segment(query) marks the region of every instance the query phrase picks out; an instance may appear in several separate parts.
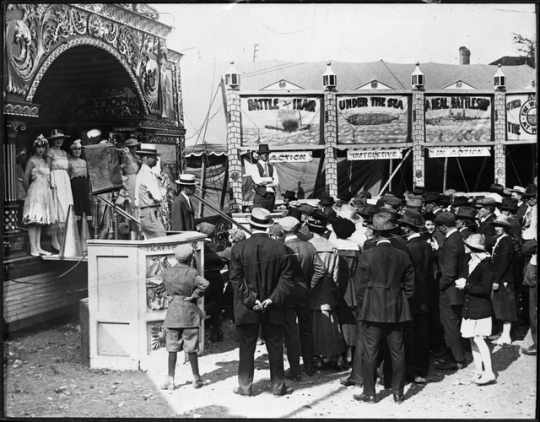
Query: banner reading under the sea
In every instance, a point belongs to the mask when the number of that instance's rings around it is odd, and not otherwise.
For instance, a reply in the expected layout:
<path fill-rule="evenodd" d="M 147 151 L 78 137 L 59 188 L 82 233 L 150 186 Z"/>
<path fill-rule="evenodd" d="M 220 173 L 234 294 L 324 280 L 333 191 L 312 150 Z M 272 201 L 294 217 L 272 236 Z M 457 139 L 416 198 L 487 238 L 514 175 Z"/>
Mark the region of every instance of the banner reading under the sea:
<path fill-rule="evenodd" d="M 241 97 L 242 127 L 243 131 L 242 146 L 257 146 L 261 143 L 269 145 L 270 149 L 284 146 L 289 147 L 302 148 L 319 145 L 321 137 L 321 97 L 299 96 L 262 96 L 258 97 Z"/>
<path fill-rule="evenodd" d="M 510 141 L 517 141 L 536 140 L 537 128 L 537 106 L 535 93 L 524 95 L 506 95 L 507 125 L 507 139 Z"/>
<path fill-rule="evenodd" d="M 344 95 L 337 97 L 338 129 L 338 144 L 383 143 L 408 142 L 408 96 L 358 96 Z"/>
<path fill-rule="evenodd" d="M 492 101 L 491 97 L 485 96 L 425 96 L 425 116 L 426 138 L 426 143 L 463 142 L 487 142 L 491 141 L 491 119 Z"/>

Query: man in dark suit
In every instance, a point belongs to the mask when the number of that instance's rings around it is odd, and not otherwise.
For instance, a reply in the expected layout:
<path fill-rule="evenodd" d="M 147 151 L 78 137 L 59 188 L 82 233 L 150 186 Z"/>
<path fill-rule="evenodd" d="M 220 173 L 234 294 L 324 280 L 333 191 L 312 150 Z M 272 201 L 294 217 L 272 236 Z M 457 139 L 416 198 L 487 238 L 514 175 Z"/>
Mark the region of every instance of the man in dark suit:
<path fill-rule="evenodd" d="M 419 232 L 424 223 L 421 214 L 416 211 L 407 209 L 399 222 L 406 237 L 407 241 L 406 245 L 409 250 L 415 273 L 415 292 L 409 303 L 414 321 L 405 323 L 405 340 L 406 374 L 407 380 L 420 384 L 425 384 L 430 362 L 429 347 L 428 289 L 434 283 L 433 270 L 433 252 L 431 247 L 421 236 Z"/>
<path fill-rule="evenodd" d="M 475 234 L 476 222 L 475 218 L 477 213 L 475 209 L 471 207 L 467 206 L 460 206 L 455 214 L 456 222 L 456 226 L 458 230 L 461 234 L 464 239 L 468 238 L 470 235 Z"/>
<path fill-rule="evenodd" d="M 265 231 L 274 224 L 267 209 L 254 208 L 247 218 L 253 233 L 250 238 L 236 244 L 232 247 L 229 271 L 229 279 L 234 289 L 234 312 L 239 340 L 239 361 L 238 376 L 239 386 L 234 389 L 234 393 L 247 396 L 251 395 L 254 373 L 254 357 L 260 325 L 268 353 L 273 394 L 279 396 L 292 393 L 292 388 L 287 387 L 284 382 L 283 350 L 285 314 L 284 303 L 293 286 L 291 260 L 292 251 L 286 245 L 269 237 Z"/>
<path fill-rule="evenodd" d="M 180 194 L 173 200 L 172 209 L 171 222 L 173 231 L 195 231 L 196 229 L 194 221 L 194 212 L 193 205 L 190 198 L 195 191 L 196 187 L 195 176 L 188 174 L 181 174 L 176 182 L 180 188 Z"/>
<path fill-rule="evenodd" d="M 311 243 L 300 240 L 296 234 L 301 222 L 294 217 L 288 216 L 280 220 L 280 224 L 284 230 L 285 244 L 293 250 L 294 254 L 291 258 L 294 285 L 286 301 L 285 342 L 290 368 L 286 374 L 287 378 L 297 381 L 301 381 L 300 353 L 304 363 L 304 372 L 308 375 L 313 375 L 316 371 L 314 367 L 314 352 L 310 297 L 310 291 L 326 276 L 326 269 L 315 248 Z"/>
<path fill-rule="evenodd" d="M 456 289 L 455 280 L 466 275 L 465 263 L 466 265 L 465 249 L 462 236 L 458 231 L 455 224 L 455 215 L 449 212 L 442 212 L 435 218 L 435 223 L 446 237 L 445 241 L 439 252 L 439 265 L 441 276 L 439 283 L 440 297 L 439 295 L 440 316 L 444 331 L 446 343 L 449 348 L 452 355 L 451 360 L 442 363 L 437 366 L 441 369 L 455 370 L 463 369 L 465 365 L 465 361 L 460 331 L 461 315 L 461 310 L 463 303 L 463 291 Z"/>
<path fill-rule="evenodd" d="M 411 321 L 412 317 L 407 298 L 414 296 L 414 269 L 408 254 L 393 247 L 387 237 L 396 225 L 389 220 L 388 213 L 378 213 L 373 218 L 373 225 L 368 226 L 378 239 L 377 245 L 360 255 L 358 270 L 360 272 L 359 287 L 356 292 L 360 319 L 364 322 L 364 357 L 363 368 L 364 388 L 362 394 L 352 396 L 355 400 L 376 403 L 375 387 L 377 360 L 382 339 L 387 342 L 392 362 L 392 389 L 395 403 L 402 403 L 404 399 L 405 371 L 405 354 L 403 338 L 403 326 L 406 321 Z"/>
<path fill-rule="evenodd" d="M 495 242 L 490 240 L 496 236 L 495 228 L 489 223 L 494 222 L 496 217 L 494 213 L 496 207 L 496 203 L 494 199 L 489 197 L 486 197 L 476 201 L 475 206 L 478 210 L 476 217 L 478 221 L 478 226 L 477 234 L 483 234 L 487 242 L 488 250 L 491 250 Z"/>

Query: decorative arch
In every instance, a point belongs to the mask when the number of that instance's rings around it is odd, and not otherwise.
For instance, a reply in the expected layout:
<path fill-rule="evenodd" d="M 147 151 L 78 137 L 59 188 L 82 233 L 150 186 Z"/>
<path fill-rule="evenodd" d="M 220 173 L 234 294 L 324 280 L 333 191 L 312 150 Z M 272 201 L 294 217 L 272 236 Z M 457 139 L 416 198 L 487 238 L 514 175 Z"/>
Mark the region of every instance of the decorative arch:
<path fill-rule="evenodd" d="M 87 37 L 79 37 L 81 38 L 72 39 L 52 51 L 40 67 L 34 79 L 25 100 L 31 102 L 38 87 L 44 75 L 53 62 L 63 53 L 71 48 L 85 45 L 100 48 L 106 51 L 116 58 L 126 71 L 133 83 L 140 101 L 144 108 L 144 113 L 149 114 L 148 106 L 146 102 L 137 77 L 134 74 L 130 67 L 121 54 L 108 44 L 100 40 Z"/>

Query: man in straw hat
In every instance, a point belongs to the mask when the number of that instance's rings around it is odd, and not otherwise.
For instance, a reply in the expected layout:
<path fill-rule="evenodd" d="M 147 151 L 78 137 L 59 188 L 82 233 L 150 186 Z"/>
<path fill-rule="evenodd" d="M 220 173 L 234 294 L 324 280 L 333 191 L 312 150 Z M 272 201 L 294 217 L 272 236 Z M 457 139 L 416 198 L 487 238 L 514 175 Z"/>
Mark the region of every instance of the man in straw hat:
<path fill-rule="evenodd" d="M 516 199 L 518 202 L 518 210 L 516 214 L 517 214 L 518 220 L 521 220 L 525 214 L 525 213 L 527 209 L 527 204 L 523 197 L 526 191 L 526 188 L 518 185 L 516 185 L 511 189 L 510 190 L 511 194 L 511 198 Z"/>
<path fill-rule="evenodd" d="M 294 217 L 288 216 L 281 219 L 279 223 L 284 230 L 285 240 L 285 245 L 292 249 L 294 253 L 291 257 L 293 269 L 293 287 L 286 301 L 285 342 L 290 369 L 286 373 L 287 378 L 297 381 L 301 381 L 300 354 L 304 363 L 304 372 L 310 376 L 315 373 L 314 362 L 314 350 L 310 298 L 311 289 L 321 282 L 326 274 L 326 270 L 323 263 L 319 257 L 315 248 L 311 243 L 301 240 L 295 235 L 300 226 L 300 221 Z"/>
<path fill-rule="evenodd" d="M 446 343 L 451 353 L 451 359 L 439 364 L 438 369 L 455 370 L 462 369 L 466 366 L 460 332 L 461 312 L 463 304 L 463 291 L 456 289 L 455 281 L 466 273 L 466 259 L 463 238 L 457 229 L 455 216 L 450 212 L 441 212 L 435 219 L 435 223 L 439 228 L 440 232 L 445 236 L 445 240 L 439 251 L 439 265 L 441 276 L 439 283 L 439 296 L 440 316 L 444 331 Z"/>
<path fill-rule="evenodd" d="M 272 211 L 275 203 L 275 190 L 279 185 L 279 179 L 276 169 L 268 161 L 270 151 L 267 144 L 260 144 L 257 152 L 259 157 L 257 164 L 252 166 L 250 175 L 251 175 L 253 182 L 252 190 L 256 193 L 253 200 L 253 207 L 260 207 Z"/>
<path fill-rule="evenodd" d="M 154 174 L 150 169 L 157 164 L 158 154 L 156 145 L 152 144 L 141 144 L 140 154 L 142 161 L 141 169 L 137 175 L 135 186 L 135 206 L 139 208 L 139 213 L 141 228 L 144 234 L 147 239 L 166 236 L 166 232 L 160 217 L 160 202 L 163 200 L 158 182 Z"/>
<path fill-rule="evenodd" d="M 390 357 L 384 356 L 392 361 L 392 379 L 391 386 L 395 403 L 402 403 L 404 399 L 405 371 L 405 355 L 403 334 L 405 322 L 413 320 L 407 299 L 412 298 L 414 294 L 414 269 L 408 254 L 393 247 L 387 237 L 396 225 L 389 220 L 387 215 L 378 213 L 373 217 L 373 224 L 369 226 L 378 240 L 377 245 L 360 256 L 358 267 L 360 274 L 357 292 L 359 314 L 358 318 L 364 322 L 364 357 L 363 368 L 364 388 L 362 394 L 352 396 L 356 400 L 371 403 L 376 403 L 375 384 L 377 365 L 377 358 L 382 340 L 387 341 Z"/>
<path fill-rule="evenodd" d="M 272 391 L 275 397 L 292 393 L 292 388 L 287 387 L 284 382 L 283 346 L 284 339 L 285 301 L 293 286 L 291 259 L 292 250 L 284 244 L 268 237 L 266 232 L 273 224 L 269 210 L 255 207 L 247 218 L 252 231 L 251 237 L 234 245 L 231 252 L 229 279 L 234 291 L 234 311 L 239 341 L 238 387 L 233 388 L 233 393 L 245 396 L 251 396 L 254 373 L 254 357 L 260 325 L 262 332 L 268 353 Z"/>
<path fill-rule="evenodd" d="M 407 209 L 398 221 L 407 240 L 406 246 L 409 250 L 415 273 L 415 289 L 414 296 L 409 300 L 413 321 L 405 324 L 406 379 L 419 384 L 425 384 L 428 373 L 430 360 L 429 351 L 429 328 L 428 305 L 428 292 L 434 288 L 433 267 L 433 252 L 431 246 L 421 237 L 420 232 L 424 224 L 421 214 L 417 211 Z"/>
<path fill-rule="evenodd" d="M 172 215 L 171 222 L 173 231 L 196 231 L 194 220 L 195 212 L 190 197 L 195 193 L 196 185 L 195 176 L 190 174 L 181 174 L 178 180 L 174 181 L 179 185 L 180 191 L 177 197 L 173 200 L 172 209 Z"/>

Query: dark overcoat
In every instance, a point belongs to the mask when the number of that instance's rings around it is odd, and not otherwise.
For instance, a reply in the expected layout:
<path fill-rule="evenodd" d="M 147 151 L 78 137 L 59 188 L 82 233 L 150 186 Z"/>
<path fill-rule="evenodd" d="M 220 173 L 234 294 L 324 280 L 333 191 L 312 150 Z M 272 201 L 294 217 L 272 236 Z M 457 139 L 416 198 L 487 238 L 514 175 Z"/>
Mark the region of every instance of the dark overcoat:
<path fill-rule="evenodd" d="M 196 231 L 194 219 L 194 212 L 188 203 L 187 199 L 180 193 L 174 200 L 172 206 L 171 218 L 172 230 L 175 231 Z"/>
<path fill-rule="evenodd" d="M 481 261 L 467 278 L 466 284 L 464 290 L 465 294 L 465 298 L 462 311 L 463 318 L 472 319 L 480 319 L 490 317 L 492 313 L 491 290 L 492 292 L 492 274 L 489 260 Z"/>
<path fill-rule="evenodd" d="M 415 272 L 415 291 L 409 303 L 410 305 L 412 314 L 421 314 L 427 312 L 428 292 L 428 288 L 431 292 L 434 281 L 433 272 L 433 253 L 431 245 L 419 236 L 410 239 L 406 244 L 410 252 L 411 259 Z"/>
<path fill-rule="evenodd" d="M 463 305 L 464 290 L 458 290 L 455 285 L 455 281 L 461 277 L 466 277 L 466 271 L 465 266 L 467 261 L 465 251 L 465 246 L 461 235 L 457 230 L 447 238 L 439 252 L 439 268 L 441 273 L 441 277 L 439 281 L 439 288 L 441 292 L 445 292 L 449 296 L 451 305 Z"/>

